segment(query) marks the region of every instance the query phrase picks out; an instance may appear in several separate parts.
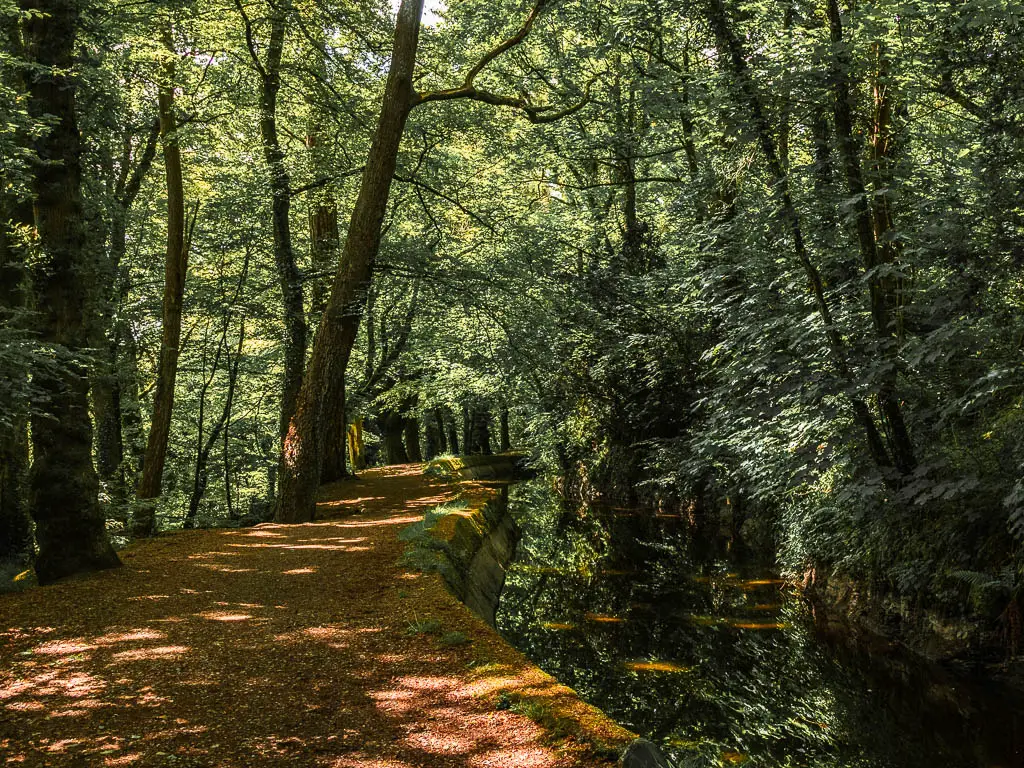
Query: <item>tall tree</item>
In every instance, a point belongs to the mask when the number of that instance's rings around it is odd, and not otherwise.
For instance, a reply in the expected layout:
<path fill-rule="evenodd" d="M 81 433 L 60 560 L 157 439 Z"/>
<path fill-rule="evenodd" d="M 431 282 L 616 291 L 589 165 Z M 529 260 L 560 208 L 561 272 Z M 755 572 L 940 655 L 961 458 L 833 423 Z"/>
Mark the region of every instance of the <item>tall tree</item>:
<path fill-rule="evenodd" d="M 312 520 L 315 512 L 316 493 L 320 483 L 325 437 L 323 426 L 326 400 L 338 387 L 331 382 L 342 381 L 356 336 L 371 277 L 371 269 L 381 243 L 381 230 L 404 128 L 413 104 L 413 75 L 420 28 L 423 0 L 402 0 L 397 17 L 392 57 L 378 123 L 362 177 L 360 191 L 352 214 L 341 260 L 324 313 L 314 339 L 312 354 L 283 447 L 283 466 L 275 516 L 278 521 L 292 523 Z"/>
<path fill-rule="evenodd" d="M 255 38 L 254 26 L 240 0 L 235 1 L 243 20 L 246 43 L 253 66 L 259 78 L 259 127 L 264 160 L 269 172 L 271 201 L 274 260 L 282 296 L 285 333 L 284 348 L 284 370 L 281 388 L 279 430 L 282 443 L 287 433 L 289 421 L 296 408 L 297 397 L 301 386 L 306 353 L 306 323 L 304 314 L 302 280 L 294 255 L 290 222 L 292 189 L 278 130 L 278 101 L 281 85 L 281 71 L 290 7 L 289 2 L 271 2 L 269 17 L 270 28 L 265 60 L 261 60 Z"/>
<path fill-rule="evenodd" d="M 34 414 L 31 420 L 33 462 L 30 474 L 30 503 L 39 551 L 35 566 L 40 583 L 49 583 L 68 575 L 119 566 L 120 562 L 107 537 L 104 516 L 98 500 L 99 483 L 92 461 L 92 426 L 88 409 L 88 377 L 82 354 L 88 343 L 88 325 L 82 279 L 89 269 L 82 210 L 80 157 L 82 145 L 75 114 L 76 83 L 71 75 L 81 10 L 78 0 L 24 0 L 26 58 L 31 64 L 28 92 L 30 114 L 37 119 L 52 116 L 51 123 L 34 143 L 38 157 L 33 184 L 35 225 L 40 259 L 33 273 L 40 339 L 54 348 L 61 357 L 59 368 L 35 370 L 35 384 L 47 397 L 47 414 Z"/>
<path fill-rule="evenodd" d="M 326 309 L 315 337 L 311 359 L 283 450 L 283 468 L 275 515 L 280 522 L 305 522 L 314 518 L 316 493 L 321 477 L 324 449 L 324 402 L 339 397 L 371 281 L 372 267 L 380 247 L 382 226 L 405 125 L 412 108 L 425 103 L 465 99 L 518 109 L 533 123 L 554 122 L 577 111 L 590 99 L 587 93 L 579 102 L 561 110 L 549 105 L 535 106 L 527 96 L 507 96 L 477 87 L 476 78 L 495 60 L 524 41 L 550 0 L 538 0 L 518 30 L 479 59 L 458 87 L 426 92 L 414 91 L 413 82 L 423 0 L 402 0 L 397 16 L 392 57 L 380 114 L 351 219 L 341 260 Z"/>
<path fill-rule="evenodd" d="M 155 500 L 161 495 L 163 476 L 171 427 L 181 341 L 182 314 L 189 245 L 186 233 L 186 216 L 181 151 L 175 106 L 176 53 L 174 49 L 172 29 L 169 22 L 165 32 L 166 51 L 161 73 L 158 97 L 160 136 L 163 148 L 167 198 L 167 233 L 162 310 L 162 334 L 152 417 L 137 495 L 138 503 L 133 516 L 132 529 L 135 536 L 148 536 L 156 532 Z"/>

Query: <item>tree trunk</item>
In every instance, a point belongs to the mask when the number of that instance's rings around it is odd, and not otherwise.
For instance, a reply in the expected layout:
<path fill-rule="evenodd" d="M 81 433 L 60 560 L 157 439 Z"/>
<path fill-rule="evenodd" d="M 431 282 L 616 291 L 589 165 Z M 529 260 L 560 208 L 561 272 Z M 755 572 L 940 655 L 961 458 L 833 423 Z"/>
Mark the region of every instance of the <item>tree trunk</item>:
<path fill-rule="evenodd" d="M 436 422 L 438 446 L 438 454 L 446 454 L 449 449 L 443 408 L 437 407 L 433 411 Z"/>
<path fill-rule="evenodd" d="M 500 435 L 500 450 L 504 452 L 510 450 L 511 446 L 509 427 L 509 409 L 503 406 L 500 411 L 499 421 Z"/>
<path fill-rule="evenodd" d="M 283 447 L 282 471 L 275 517 L 278 521 L 292 523 L 313 520 L 323 458 L 324 433 L 322 426 L 324 403 L 332 378 L 344 376 L 355 340 L 372 275 L 372 266 L 380 246 L 382 225 L 403 132 L 412 104 L 413 89 L 412 78 L 415 62 L 423 0 L 402 0 L 397 19 L 393 53 L 378 123 L 362 178 L 360 191 L 353 210 L 343 253 L 324 315 L 318 328 L 309 365 Z"/>
<path fill-rule="evenodd" d="M 281 84 L 280 73 L 285 38 L 288 3 L 272 4 L 270 35 L 265 65 L 253 60 L 260 73 L 260 131 L 265 162 L 269 171 L 272 202 L 272 224 L 274 244 L 274 259 L 283 301 L 283 317 L 285 329 L 284 366 L 279 416 L 279 434 L 283 443 L 287 432 L 290 419 L 295 412 L 297 397 L 301 386 L 306 352 L 306 327 L 301 276 L 295 261 L 290 230 L 290 211 L 291 193 L 290 180 L 285 163 L 285 156 L 279 142 L 277 124 L 277 102 Z"/>
<path fill-rule="evenodd" d="M 477 452 L 477 445 L 474 439 L 473 426 L 470 409 L 467 405 L 462 405 L 462 440 L 463 452 L 467 455 L 472 454 Z"/>
<path fill-rule="evenodd" d="M 448 450 L 454 455 L 460 455 L 460 446 L 457 426 L 454 417 L 446 407 L 440 411 L 442 420 L 442 429 L 447 431 Z"/>
<path fill-rule="evenodd" d="M 419 420 L 415 418 L 406 418 L 404 421 L 404 440 L 409 461 L 414 462 L 422 462 L 423 458 L 420 443 L 420 431 Z"/>
<path fill-rule="evenodd" d="M 0 419 L 0 559 L 20 557 L 31 552 L 31 528 L 26 495 L 26 482 L 29 463 L 28 418 L 28 402 L 22 399 L 17 402 L 3 403 L 5 421 Z M 27 236 L 34 222 L 31 202 L 10 196 L 1 191 L 8 188 L 4 174 L 0 171 L 0 322 L 12 328 L 21 327 L 29 289 L 25 263 L 25 249 L 21 241 Z M 2 29 L 4 47 L 16 57 L 22 56 L 20 34 L 16 22 L 12 21 L 9 26 Z M 12 77 L 11 81 L 2 84 L 21 92 L 26 85 L 20 78 Z M 18 372 L 20 380 L 14 389 L 27 382 L 28 372 Z M 16 136 L 22 147 L 29 146 L 28 136 Z"/>
<path fill-rule="evenodd" d="M 348 445 L 352 466 L 354 471 L 358 471 L 366 468 L 366 462 L 365 449 L 363 439 L 363 417 L 357 417 L 348 427 Z"/>
<path fill-rule="evenodd" d="M 0 559 L 19 557 L 31 552 L 31 528 L 26 495 L 26 479 L 29 466 L 28 402 L 4 403 L 10 423 L 0 423 Z M 0 321 L 15 323 L 19 321 L 15 314 L 25 309 L 27 283 L 23 255 L 15 240 L 24 233 L 8 231 L 8 221 L 31 224 L 31 207 L 23 203 L 10 202 L 0 197 Z M 24 380 L 28 377 L 23 372 L 20 377 Z"/>
<path fill-rule="evenodd" d="M 174 106 L 175 55 L 170 28 L 166 32 L 167 49 L 158 96 L 160 128 L 166 179 L 168 214 L 164 288 L 162 306 L 162 336 L 152 417 L 137 496 L 138 504 L 133 517 L 132 532 L 135 537 L 150 536 L 156 532 L 155 501 L 161 494 L 163 474 L 171 425 L 180 347 L 183 299 L 188 260 L 182 166 Z"/>
<path fill-rule="evenodd" d="M 489 412 L 485 410 L 474 411 L 472 418 L 472 429 L 474 437 L 474 445 L 475 451 L 485 455 L 492 455 L 490 428 L 491 417 Z"/>
<path fill-rule="evenodd" d="M 190 496 L 189 507 L 183 526 L 186 530 L 194 528 L 199 506 L 207 488 L 209 475 L 208 471 L 209 457 L 215 445 L 225 431 L 229 422 L 245 336 L 244 318 L 240 327 L 236 350 L 233 359 L 227 345 L 227 336 L 230 318 L 226 318 L 223 332 L 214 361 L 210 376 L 200 392 L 199 427 L 197 438 L 197 449 L 192 491 Z M 216 372 L 221 349 L 225 350 L 228 357 L 228 390 L 222 411 L 207 439 L 203 441 L 203 420 L 206 394 Z M 231 514 L 230 496 L 228 506 L 229 518 Z M 225 462 L 228 457 L 225 451 Z"/>
<path fill-rule="evenodd" d="M 443 425 L 439 426 L 436 420 L 428 414 L 424 421 L 425 445 L 425 458 L 429 460 L 434 458 L 442 453 L 441 447 L 441 441 L 443 438 Z"/>
<path fill-rule="evenodd" d="M 324 457 L 321 478 L 322 483 L 334 482 L 348 476 L 346 449 L 347 438 L 344 379 L 333 382 L 334 391 L 324 405 L 325 419 L 324 430 L 325 434 Z"/>
<path fill-rule="evenodd" d="M 39 549 L 35 567 L 40 583 L 50 583 L 69 575 L 119 566 L 120 562 L 106 535 L 104 517 L 98 501 L 99 484 L 92 462 L 92 427 L 89 414 L 87 369 L 79 356 L 88 343 L 88 326 L 82 276 L 88 268 L 81 197 L 80 157 L 81 141 L 75 117 L 74 47 L 80 11 L 77 0 L 24 0 L 27 59 L 33 65 L 29 79 L 29 113 L 37 120 L 53 115 L 48 129 L 34 141 L 39 160 L 33 182 L 35 223 L 40 254 L 38 267 L 34 272 L 39 340 L 62 347 L 68 356 L 59 369 L 33 371 L 34 384 L 45 394 L 48 414 L 31 417 L 33 462 L 30 473 L 30 508 L 36 527 L 36 538 Z"/>
<path fill-rule="evenodd" d="M 129 336 L 124 320 L 114 320 L 117 311 L 127 298 L 129 285 L 125 273 L 124 258 L 126 253 L 128 216 L 154 160 L 159 139 L 159 119 L 154 119 L 139 152 L 133 148 L 130 132 L 125 134 L 125 148 L 120 159 L 122 171 L 116 183 L 111 207 L 106 260 L 101 269 L 100 322 L 93 327 L 93 345 L 97 362 L 92 379 L 92 397 L 96 435 L 95 450 L 100 481 L 117 503 L 126 501 L 129 489 L 125 474 L 124 415 L 122 411 L 123 384 L 126 376 L 137 376 L 132 357 L 132 370 L 126 370 L 121 358 L 125 340 Z M 127 170 L 134 162 L 134 167 L 129 176 Z"/>
<path fill-rule="evenodd" d="M 394 411 L 388 411 L 381 415 L 380 420 L 382 428 L 382 438 L 386 463 L 390 465 L 409 463 L 409 457 L 403 440 L 405 421 L 401 415 Z"/>

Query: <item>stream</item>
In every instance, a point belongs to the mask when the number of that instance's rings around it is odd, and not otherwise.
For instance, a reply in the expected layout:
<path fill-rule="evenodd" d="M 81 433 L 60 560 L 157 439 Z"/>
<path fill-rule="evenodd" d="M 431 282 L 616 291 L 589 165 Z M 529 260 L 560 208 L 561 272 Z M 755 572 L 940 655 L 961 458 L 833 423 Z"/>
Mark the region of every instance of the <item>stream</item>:
<path fill-rule="evenodd" d="M 889 768 L 1024 768 L 1024 709 L 1019 698 L 992 684 L 961 677 L 937 665 L 819 637 L 805 603 L 768 567 L 731 558 L 724 548 L 695 543 L 686 520 L 678 516 L 626 510 L 588 508 L 578 515 L 565 513 L 540 479 L 514 487 L 510 507 L 524 535 L 508 574 L 497 617 L 498 630 L 530 659 L 623 725 L 658 743 L 676 766 L 854 767 Z"/>

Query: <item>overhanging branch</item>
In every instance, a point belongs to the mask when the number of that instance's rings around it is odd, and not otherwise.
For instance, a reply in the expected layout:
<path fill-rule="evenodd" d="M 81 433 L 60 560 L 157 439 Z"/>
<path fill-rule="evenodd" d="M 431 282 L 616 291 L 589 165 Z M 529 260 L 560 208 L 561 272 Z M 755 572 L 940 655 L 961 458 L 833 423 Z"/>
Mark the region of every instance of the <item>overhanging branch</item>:
<path fill-rule="evenodd" d="M 412 108 L 429 102 L 469 99 L 497 106 L 507 106 L 521 111 L 530 122 L 536 124 L 554 122 L 570 115 L 582 108 L 590 99 L 590 84 L 588 84 L 580 101 L 566 108 L 560 109 L 553 105 L 534 106 L 527 98 L 511 97 L 480 89 L 475 86 L 475 79 L 487 66 L 503 54 L 522 43 L 528 35 L 541 11 L 554 0 L 536 0 L 532 10 L 518 30 L 511 36 L 487 53 L 472 67 L 461 85 L 455 88 L 415 93 L 412 99 Z"/>

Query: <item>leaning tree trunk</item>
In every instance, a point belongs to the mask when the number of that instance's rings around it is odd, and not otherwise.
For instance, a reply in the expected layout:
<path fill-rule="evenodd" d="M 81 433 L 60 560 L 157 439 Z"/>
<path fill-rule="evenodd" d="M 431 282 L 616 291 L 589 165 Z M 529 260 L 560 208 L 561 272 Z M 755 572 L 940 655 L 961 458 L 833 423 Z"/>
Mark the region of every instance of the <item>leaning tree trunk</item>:
<path fill-rule="evenodd" d="M 174 52 L 168 31 L 168 46 L 158 97 L 160 127 L 166 178 L 168 216 L 164 288 L 162 306 L 162 335 L 153 410 L 147 446 L 144 454 L 142 475 L 137 492 L 138 505 L 133 516 L 132 533 L 136 536 L 150 536 L 156 531 L 155 500 L 160 496 L 173 410 L 180 346 L 183 299 L 188 257 L 185 227 L 185 209 L 181 155 L 174 109 Z"/>
<path fill-rule="evenodd" d="M 275 516 L 279 522 L 305 522 L 313 519 L 323 460 L 324 432 L 322 426 L 325 399 L 332 378 L 344 376 L 355 340 L 372 275 L 372 265 L 379 250 L 382 226 L 403 132 L 412 105 L 413 77 L 423 0 L 402 0 L 397 19 L 393 54 L 377 128 L 364 171 L 359 194 L 353 210 L 344 249 L 325 312 L 317 331 L 310 360 L 283 448 L 282 470 Z"/>
<path fill-rule="evenodd" d="M 35 120 L 49 119 L 49 127 L 34 143 L 39 158 L 33 182 L 35 222 L 40 258 L 33 275 L 36 292 L 38 339 L 63 350 L 60 368 L 33 371 L 34 384 L 45 394 L 47 413 L 31 416 L 33 462 L 30 474 L 30 508 L 35 522 L 38 551 L 35 567 L 40 583 L 50 583 L 65 576 L 119 566 L 119 560 L 106 535 L 104 516 L 98 501 L 99 483 L 92 462 L 92 428 L 89 413 L 87 368 L 80 357 L 88 342 L 86 297 L 82 289 L 82 275 L 88 270 L 81 196 L 80 154 L 82 144 L 75 117 L 74 47 L 80 11 L 77 0 L 27 0 L 23 4 L 27 58 L 32 65 L 29 83 L 29 112 Z"/>

